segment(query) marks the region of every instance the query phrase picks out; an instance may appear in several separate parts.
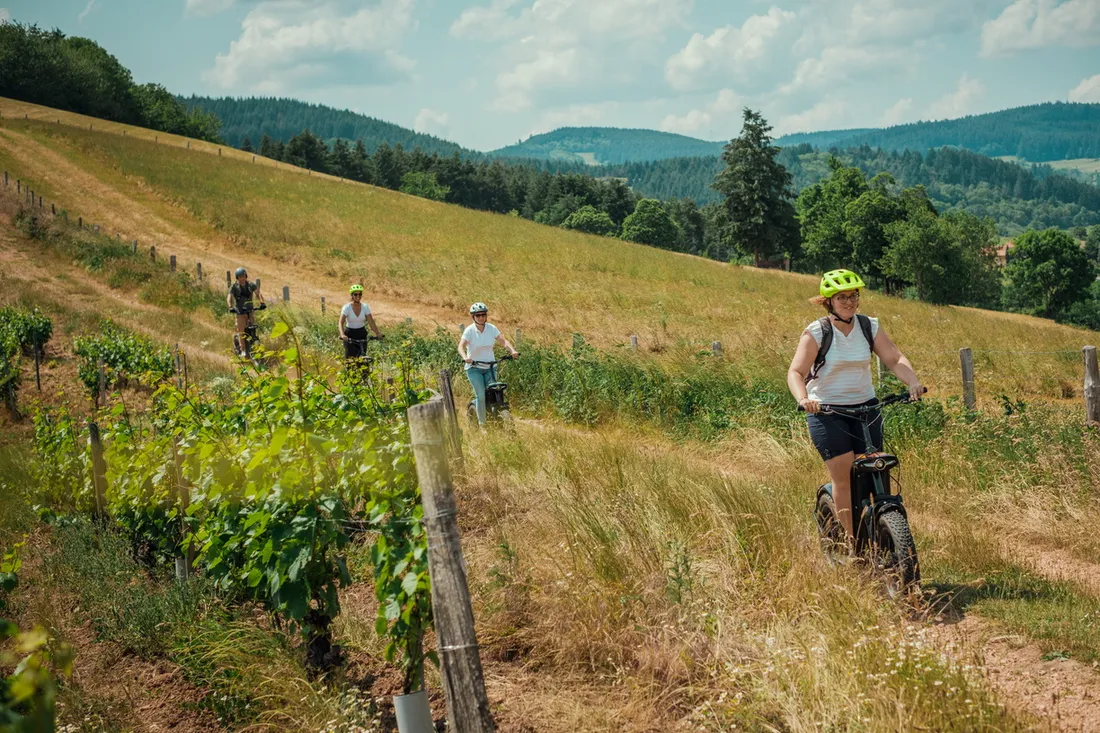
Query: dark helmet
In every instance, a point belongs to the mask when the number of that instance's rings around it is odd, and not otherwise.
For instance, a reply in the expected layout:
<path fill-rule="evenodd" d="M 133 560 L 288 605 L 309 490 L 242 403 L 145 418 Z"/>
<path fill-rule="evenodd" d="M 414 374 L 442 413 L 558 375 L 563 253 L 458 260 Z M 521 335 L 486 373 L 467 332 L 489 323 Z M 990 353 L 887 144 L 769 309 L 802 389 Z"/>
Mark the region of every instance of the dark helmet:
<path fill-rule="evenodd" d="M 243 267 L 238 267 L 235 271 L 234 277 L 247 276 L 247 270 Z"/>

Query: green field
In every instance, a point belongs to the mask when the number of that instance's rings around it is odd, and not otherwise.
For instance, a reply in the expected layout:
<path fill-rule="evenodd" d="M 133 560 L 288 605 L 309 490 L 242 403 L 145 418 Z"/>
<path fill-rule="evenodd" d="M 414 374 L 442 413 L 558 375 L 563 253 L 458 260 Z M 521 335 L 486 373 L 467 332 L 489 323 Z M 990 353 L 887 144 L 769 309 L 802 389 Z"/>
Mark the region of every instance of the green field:
<path fill-rule="evenodd" d="M 1025 730 L 1095 720 L 1095 700 L 1066 713 L 1039 706 L 983 673 L 1009 636 L 1022 648 L 1075 664 L 1060 700 L 1094 688 L 1090 665 L 1100 657 L 1100 599 L 1089 581 L 1100 546 L 1100 437 L 1082 424 L 1081 349 L 1098 335 L 1019 315 L 928 305 L 871 293 L 863 309 L 879 318 L 933 390 L 925 406 L 898 409 L 886 427 L 905 465 L 901 476 L 922 562 L 925 596 L 910 605 L 887 600 L 869 572 L 825 566 L 810 510 L 823 470 L 782 384 L 795 341 L 817 311 L 806 302 L 816 289 L 813 277 L 739 267 L 543 226 L 263 164 L 242 154 L 154 143 L 151 134 L 59 114 L 69 125 L 48 122 L 55 113 L 0 101 L 0 167 L 75 216 L 157 247 L 158 255 L 202 262 L 216 283 L 238 261 L 262 278 L 269 299 L 288 284 L 294 305 L 283 309 L 323 363 L 331 352 L 332 309 L 321 319 L 318 298 L 337 305 L 348 282 L 361 278 L 388 334 L 412 316 L 411 356 L 424 375 L 434 380 L 471 300 L 484 300 L 508 337 L 518 328 L 531 361 L 515 364 L 516 434 L 466 432 L 466 466 L 457 479 L 464 547 L 490 697 L 502 729 L 544 731 L 780 730 L 784 731 Z M 136 655 L 176 666 L 199 692 L 227 696 L 221 708 L 257 704 L 254 727 L 275 730 L 388 730 L 356 726 L 342 702 L 351 689 L 387 696 L 367 549 L 350 550 L 353 584 L 345 589 L 335 635 L 356 660 L 343 677 L 309 679 L 300 650 L 260 615 L 215 598 L 166 606 L 155 644 Z M 208 358 L 196 380 L 207 391 L 226 386 L 226 317 L 112 278 L 123 259 L 103 265 L 63 237 L 35 239 L 9 225 L 20 206 L 10 189 L 0 193 L 0 250 L 9 263 L 0 300 L 41 305 L 57 322 L 49 388 L 78 392 L 65 343 L 106 316 Z M 12 595 L 21 619 L 46 623 L 69 637 L 91 616 L 126 617 L 141 598 L 108 598 L 83 576 L 107 566 L 71 549 L 80 538 L 42 528 L 26 513 L 0 514 L 0 547 L 30 531 L 33 553 L 58 559 L 56 573 L 30 567 L 31 589 Z M 959 404 L 961 347 L 974 348 L 980 410 L 970 414 Z M 66 721 L 104 705 L 93 685 L 70 688 Z M 33 464 L 25 428 L 9 434 L 12 453 Z M 110 571 L 139 583 L 170 584 L 127 566 Z M 113 645 L 134 638 L 134 629 L 111 626 Z M 1042 690 L 1044 670 L 1014 670 Z M 67 583 L 73 602 L 61 603 L 50 594 Z M 36 495 L 30 479 L 20 483 L 28 505 Z M 268 697 L 253 694 L 264 681 L 277 681 Z M 429 672 L 440 718 L 439 677 Z M 129 410 L 146 398 L 124 395 Z M 88 660 L 94 642 L 77 644 Z"/>

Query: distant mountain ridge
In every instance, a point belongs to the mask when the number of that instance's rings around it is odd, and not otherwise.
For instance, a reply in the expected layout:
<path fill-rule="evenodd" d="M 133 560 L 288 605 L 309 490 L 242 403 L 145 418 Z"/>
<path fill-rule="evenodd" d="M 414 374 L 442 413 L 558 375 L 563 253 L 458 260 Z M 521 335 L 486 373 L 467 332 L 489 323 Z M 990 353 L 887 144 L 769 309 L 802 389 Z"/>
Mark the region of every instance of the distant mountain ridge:
<path fill-rule="evenodd" d="M 949 120 L 910 123 L 881 129 L 863 129 L 792 134 L 778 138 L 776 142 L 782 146 L 808 144 L 821 148 L 846 148 L 864 146 L 892 151 L 914 150 L 922 152 L 935 148 L 950 146 L 962 148 L 993 157 L 1013 157 L 1030 162 L 1043 162 L 1100 157 L 1100 104 L 1055 102 L 1027 106 Z"/>
<path fill-rule="evenodd" d="M 593 165 L 608 165 L 685 157 L 718 156 L 726 143 L 706 141 L 678 134 L 647 129 L 599 127 L 562 127 L 550 132 L 532 136 L 525 141 L 490 152 L 493 157 L 522 158 Z"/>
<path fill-rule="evenodd" d="M 274 140 L 286 142 L 307 128 L 324 140 L 329 141 L 340 138 L 352 141 L 362 140 L 368 151 L 372 151 L 384 142 L 392 146 L 400 144 L 408 151 L 418 147 L 425 152 L 451 155 L 457 152 L 462 155 L 478 156 L 482 154 L 446 140 L 348 110 L 339 110 L 322 105 L 307 103 L 292 99 L 255 97 L 249 98 L 217 98 L 193 96 L 179 98 L 188 107 L 213 112 L 222 122 L 221 135 L 228 144 L 238 148 L 246 136 L 255 147 L 265 133 Z"/>

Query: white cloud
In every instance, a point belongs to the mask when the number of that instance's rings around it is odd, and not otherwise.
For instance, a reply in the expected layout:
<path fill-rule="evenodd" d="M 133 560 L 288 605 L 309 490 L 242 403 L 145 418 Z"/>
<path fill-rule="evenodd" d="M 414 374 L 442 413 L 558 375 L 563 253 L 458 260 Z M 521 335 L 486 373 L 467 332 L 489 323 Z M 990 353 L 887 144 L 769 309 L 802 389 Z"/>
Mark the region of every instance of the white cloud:
<path fill-rule="evenodd" d="M 87 4 L 83 10 L 78 16 L 78 23 L 82 23 L 89 14 L 95 9 L 97 4 L 97 0 L 88 0 Z"/>
<path fill-rule="evenodd" d="M 1068 97 L 1070 101 L 1095 103 L 1100 102 L 1100 74 L 1082 80 L 1070 93 Z"/>
<path fill-rule="evenodd" d="M 1100 44 L 1100 0 L 1016 0 L 995 19 L 985 23 L 982 29 L 982 55 L 989 56 L 1012 53 L 1017 51 L 1054 46 L 1084 47 Z"/>
<path fill-rule="evenodd" d="M 684 25 L 693 0 L 492 0 L 487 4 L 466 9 L 451 26 L 450 33 L 456 38 L 504 42 L 499 53 L 496 84 L 499 95 L 493 104 L 493 109 L 512 112 L 531 108 L 537 96 L 552 96 L 566 90 L 594 94 L 594 90 L 621 95 L 632 87 L 637 88 L 645 74 L 639 71 L 659 48 L 655 42 L 670 29 Z"/>
<path fill-rule="evenodd" d="M 668 114 L 660 124 L 659 129 L 663 131 L 689 135 L 704 133 L 709 137 L 716 137 L 711 131 L 715 126 L 724 127 L 735 126 L 740 118 L 743 102 L 741 98 L 730 89 L 722 89 L 714 101 L 702 108 L 690 110 L 683 115 Z M 717 138 L 732 138 L 734 134 L 718 134 Z"/>
<path fill-rule="evenodd" d="M 349 0 L 263 0 L 243 19 L 240 37 L 230 44 L 228 52 L 217 55 L 214 67 L 204 74 L 208 80 L 224 88 L 275 94 L 323 76 L 329 84 L 353 83 L 364 85 L 392 81 L 408 74 L 416 63 L 399 52 L 402 38 L 415 24 L 413 13 L 415 0 L 382 0 L 372 7 L 361 7 Z M 350 57 L 358 61 L 352 72 L 346 62 Z"/>
<path fill-rule="evenodd" d="M 227 10 L 235 5 L 235 0 L 186 0 L 185 11 L 188 15 L 199 17 L 210 16 Z"/>
<path fill-rule="evenodd" d="M 846 103 L 840 100 L 826 100 L 817 103 L 810 108 L 799 113 L 781 117 L 775 126 L 775 134 L 778 136 L 800 132 L 811 132 L 837 126 L 837 121 L 847 109 Z"/>
<path fill-rule="evenodd" d="M 713 78 L 730 74 L 743 79 L 763 59 L 771 52 L 770 43 L 784 26 L 791 23 L 796 17 L 795 13 L 772 7 L 766 15 L 755 15 L 747 19 L 740 28 L 730 25 L 716 29 L 708 37 L 696 32 L 684 47 L 666 62 L 666 78 L 671 85 L 679 89 L 698 88 Z"/>
<path fill-rule="evenodd" d="M 904 57 L 900 52 L 890 49 L 876 49 L 857 46 L 831 46 L 824 49 L 818 57 L 806 59 L 799 63 L 795 70 L 793 79 L 780 88 L 780 93 L 788 95 L 805 90 L 823 90 L 841 82 L 849 80 L 854 74 L 863 75 L 880 72 L 886 68 L 894 65 Z"/>
<path fill-rule="evenodd" d="M 440 137 L 445 137 L 449 129 L 449 115 L 429 108 L 422 108 L 419 112 L 415 120 L 413 127 L 415 131 L 433 135 Z"/>
<path fill-rule="evenodd" d="M 0 24 L 10 22 L 10 12 L 5 8 L 0 8 Z"/>
<path fill-rule="evenodd" d="M 914 106 L 913 98 L 902 98 L 884 112 L 880 121 L 880 125 L 884 127 L 889 127 L 911 121 L 911 113 Z"/>
<path fill-rule="evenodd" d="M 928 113 L 931 120 L 956 118 L 964 116 L 973 111 L 974 103 L 983 97 L 985 92 L 984 86 L 978 79 L 971 79 L 965 72 L 959 80 L 956 90 L 942 97 L 931 104 Z"/>

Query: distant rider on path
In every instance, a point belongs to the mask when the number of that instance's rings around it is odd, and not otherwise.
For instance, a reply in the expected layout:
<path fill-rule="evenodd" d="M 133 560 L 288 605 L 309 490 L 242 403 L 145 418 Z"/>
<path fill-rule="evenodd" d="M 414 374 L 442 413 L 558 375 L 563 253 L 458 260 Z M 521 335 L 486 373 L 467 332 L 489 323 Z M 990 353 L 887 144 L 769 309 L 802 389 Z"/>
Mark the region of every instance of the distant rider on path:
<path fill-rule="evenodd" d="M 362 302 L 364 288 L 359 284 L 353 284 L 349 289 L 351 301 L 342 307 L 338 323 L 340 337 L 344 342 L 345 358 L 354 358 L 366 355 L 366 345 L 368 337 L 367 329 L 368 325 L 378 339 L 383 338 L 375 322 L 369 306 Z"/>
<path fill-rule="evenodd" d="M 245 330 L 248 326 L 253 305 L 252 300 L 254 295 L 258 300 L 261 306 L 266 306 L 258 284 L 249 281 L 247 272 L 244 267 L 238 267 L 235 271 L 236 282 L 231 286 L 227 295 L 227 305 L 230 311 L 236 313 L 236 328 L 240 344 L 245 344 L 246 334 Z"/>
<path fill-rule="evenodd" d="M 478 423 L 484 427 L 486 420 L 486 387 L 493 377 L 493 367 L 482 365 L 496 362 L 494 347 L 499 344 L 509 351 L 513 359 L 520 355 L 503 336 L 498 328 L 487 321 L 487 306 L 481 302 L 475 302 L 469 309 L 473 323 L 466 327 L 458 343 L 458 353 L 465 363 L 465 373 L 475 393 Z"/>
<path fill-rule="evenodd" d="M 860 291 L 866 285 L 858 275 L 848 270 L 839 269 L 825 273 L 820 283 L 818 296 L 810 299 L 812 304 L 824 306 L 828 315 L 812 323 L 804 330 L 789 368 L 787 379 L 790 392 L 806 412 L 811 439 L 825 463 L 833 484 L 837 512 L 850 543 L 853 533 L 850 472 L 856 455 L 881 450 L 883 438 L 881 413 L 876 414 L 871 425 L 874 446 L 865 446 L 859 421 L 838 415 L 820 413 L 821 405 L 860 406 L 877 404 L 870 369 L 872 352 L 907 386 L 912 399 L 919 399 L 924 390 L 910 362 L 880 327 L 878 319 L 858 314 Z"/>

